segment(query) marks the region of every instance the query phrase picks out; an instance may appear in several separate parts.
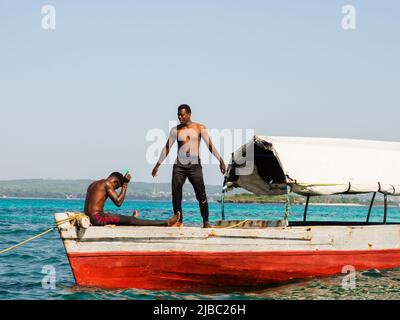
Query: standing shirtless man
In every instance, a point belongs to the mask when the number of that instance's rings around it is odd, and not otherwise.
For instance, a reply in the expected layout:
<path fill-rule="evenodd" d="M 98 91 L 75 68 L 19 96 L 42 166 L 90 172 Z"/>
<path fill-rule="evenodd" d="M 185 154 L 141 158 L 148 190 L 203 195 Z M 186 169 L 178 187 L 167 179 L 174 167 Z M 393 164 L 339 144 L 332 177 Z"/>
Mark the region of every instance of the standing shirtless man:
<path fill-rule="evenodd" d="M 91 224 L 95 226 L 114 225 L 150 226 L 174 226 L 179 220 L 179 214 L 166 221 L 142 220 L 137 218 L 137 211 L 135 211 L 133 216 L 122 215 L 118 214 L 112 214 L 104 212 L 104 205 L 107 199 L 110 198 L 116 206 L 120 207 L 124 201 L 128 187 L 131 178 L 130 173 L 124 176 L 118 172 L 114 172 L 106 179 L 104 179 L 93 182 L 88 188 L 86 198 L 84 212 L 90 218 Z M 117 194 L 116 189 L 122 188 L 120 194 Z"/>
<path fill-rule="evenodd" d="M 210 228 L 209 219 L 209 213 L 207 197 L 204 183 L 201 163 L 199 153 L 201 138 L 204 140 L 209 150 L 217 159 L 220 163 L 220 172 L 225 175 L 225 163 L 212 143 L 205 126 L 191 121 L 191 109 L 188 105 L 184 104 L 178 107 L 178 118 L 181 124 L 171 130 L 168 141 L 163 149 L 159 159 L 152 172 L 154 178 L 157 174 L 160 166 L 168 155 L 173 144 L 178 141 L 178 153 L 176 161 L 174 165 L 172 177 L 172 188 L 173 208 L 175 215 L 180 215 L 181 224 L 183 220 L 182 211 L 182 189 L 187 177 L 194 189 L 200 208 L 201 213 L 203 220 L 203 228 Z"/>

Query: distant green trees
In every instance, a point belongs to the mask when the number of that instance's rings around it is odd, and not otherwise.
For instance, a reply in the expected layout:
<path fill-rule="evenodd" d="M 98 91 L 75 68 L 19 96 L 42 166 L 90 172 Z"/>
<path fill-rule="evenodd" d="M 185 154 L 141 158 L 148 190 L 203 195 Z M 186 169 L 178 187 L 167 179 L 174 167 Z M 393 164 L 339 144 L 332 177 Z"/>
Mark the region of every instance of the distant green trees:
<path fill-rule="evenodd" d="M 93 181 L 91 180 L 66 180 L 44 179 L 32 179 L 28 180 L 22 180 L 0 181 L 0 198 L 5 197 L 48 198 L 84 198 L 88 187 Z M 127 199 L 170 199 L 171 195 L 171 187 L 170 183 L 162 183 L 156 184 L 140 182 L 132 182 L 129 186 L 127 194 Z M 207 191 L 211 197 L 216 196 L 221 192 L 221 187 L 217 186 L 206 186 Z M 194 192 L 191 185 L 185 185 L 184 190 L 184 194 L 185 198 L 190 198 L 194 197 Z"/>
<path fill-rule="evenodd" d="M 5 197 L 38 198 L 85 198 L 87 188 L 94 181 L 90 180 L 66 180 L 44 179 L 32 179 L 25 180 L 0 181 L 0 198 Z M 171 187 L 170 183 L 156 183 L 132 182 L 129 187 L 126 199 L 171 200 Z M 225 202 L 246 203 L 282 203 L 286 202 L 286 196 L 257 196 L 247 192 L 243 193 L 243 189 L 238 189 L 229 193 L 225 198 Z M 310 203 L 350 203 L 369 204 L 372 195 L 344 195 L 317 197 L 310 197 Z M 208 196 L 210 201 L 216 200 L 220 200 L 221 186 L 206 186 Z M 184 199 L 190 200 L 195 198 L 193 189 L 191 185 L 185 183 L 184 190 Z M 293 194 L 290 194 L 290 202 L 294 204 L 301 204 L 305 202 L 305 197 Z M 398 197 L 389 197 L 389 204 L 394 205 L 399 203 Z M 383 204 L 382 196 L 378 194 L 375 204 Z"/>
<path fill-rule="evenodd" d="M 288 200 L 286 195 L 274 196 L 270 196 L 266 195 L 258 196 L 253 194 L 247 193 L 242 194 L 230 195 L 225 197 L 225 203 L 284 203 Z M 345 195 L 335 195 L 331 196 L 316 196 L 310 197 L 310 203 L 325 203 L 330 204 L 345 203 L 343 204 L 352 203 L 361 204 L 365 205 L 369 205 L 371 199 L 365 196 L 361 197 Z M 290 194 L 289 197 L 291 203 L 296 204 L 303 204 L 306 202 L 306 198 L 299 195 L 294 194 Z M 399 203 L 393 199 L 389 199 L 387 204 L 395 205 Z M 383 204 L 383 200 L 377 197 L 375 204 Z"/>

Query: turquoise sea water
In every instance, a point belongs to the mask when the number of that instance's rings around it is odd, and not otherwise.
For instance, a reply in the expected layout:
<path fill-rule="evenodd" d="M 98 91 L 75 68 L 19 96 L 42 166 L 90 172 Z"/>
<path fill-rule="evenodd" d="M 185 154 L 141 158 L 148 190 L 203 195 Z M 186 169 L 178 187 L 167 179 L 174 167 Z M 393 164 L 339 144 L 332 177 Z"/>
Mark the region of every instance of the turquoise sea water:
<path fill-rule="evenodd" d="M 106 290 L 76 286 L 69 265 L 62 242 L 56 230 L 46 235 L 0 256 L 0 299 L 172 299 L 400 299 L 400 269 L 380 271 L 374 270 L 357 273 L 355 289 L 347 290 L 341 286 L 344 274 L 325 278 L 315 278 L 282 284 L 256 291 L 239 292 L 218 294 L 156 292 L 141 290 Z M 83 200 L 13 199 L 0 199 L 0 250 L 8 247 L 45 230 L 54 224 L 54 212 L 81 211 L 83 207 Z M 227 219 L 282 219 L 284 211 L 284 205 L 236 204 L 226 204 L 225 211 Z M 359 206 L 333 206 L 311 205 L 308 216 L 310 220 L 343 220 L 364 221 L 369 207 Z M 167 219 L 171 214 L 171 204 L 167 202 L 137 201 L 126 201 L 120 209 L 116 210 L 112 203 L 107 203 L 106 210 L 129 215 L 135 209 L 139 210 L 141 219 Z M 184 202 L 184 225 L 200 225 L 201 219 L 197 204 Z M 45 276 L 44 266 L 54 266 L 56 284 L 55 289 L 42 287 L 42 280 Z M 220 204 L 210 203 L 210 222 L 220 219 Z M 400 221 L 400 207 L 391 207 L 388 211 L 388 221 Z M 300 220 L 304 210 L 303 206 L 292 206 L 290 220 Z M 372 220 L 381 221 L 383 213 L 382 208 L 376 207 L 372 213 Z"/>

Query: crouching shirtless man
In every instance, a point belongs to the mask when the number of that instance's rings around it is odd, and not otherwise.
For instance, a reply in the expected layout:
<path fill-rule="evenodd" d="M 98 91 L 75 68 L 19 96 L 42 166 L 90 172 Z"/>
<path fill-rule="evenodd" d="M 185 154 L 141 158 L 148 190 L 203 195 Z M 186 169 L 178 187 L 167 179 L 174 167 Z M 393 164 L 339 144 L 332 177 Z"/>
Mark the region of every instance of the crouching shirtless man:
<path fill-rule="evenodd" d="M 124 201 L 128 187 L 131 178 L 130 173 L 124 176 L 118 172 L 113 172 L 108 178 L 93 182 L 88 188 L 86 197 L 84 210 L 86 215 L 89 216 L 92 225 L 96 226 L 113 225 L 147 226 L 173 226 L 180 220 L 180 213 L 176 214 L 168 220 L 161 221 L 155 220 L 143 220 L 137 218 L 138 214 L 136 210 L 132 216 L 116 214 L 112 214 L 104 212 L 104 204 L 109 197 L 117 207 L 120 207 Z M 119 196 L 116 191 L 115 190 L 122 188 Z"/>

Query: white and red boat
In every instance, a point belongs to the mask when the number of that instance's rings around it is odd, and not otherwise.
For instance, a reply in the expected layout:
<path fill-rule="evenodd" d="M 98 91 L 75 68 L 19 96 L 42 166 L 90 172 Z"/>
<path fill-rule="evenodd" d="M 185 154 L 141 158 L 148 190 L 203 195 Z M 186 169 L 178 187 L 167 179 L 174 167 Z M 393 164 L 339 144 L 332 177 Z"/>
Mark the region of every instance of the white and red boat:
<path fill-rule="evenodd" d="M 233 155 L 231 164 L 225 178 L 225 189 L 240 187 L 258 194 L 284 194 L 291 191 L 308 197 L 303 221 L 290 222 L 286 219 L 277 221 L 219 221 L 216 228 L 205 229 L 194 227 L 171 228 L 165 227 L 79 227 L 68 222 L 59 225 L 59 229 L 77 285 L 119 289 L 132 288 L 188 292 L 237 290 L 243 288 L 261 287 L 274 283 L 295 279 L 336 274 L 349 266 L 356 270 L 381 269 L 400 267 L 400 224 L 387 222 L 387 195 L 400 195 L 400 186 L 392 183 L 400 181 L 400 172 L 396 171 L 400 162 L 400 143 L 351 140 L 307 138 L 255 137 L 253 141 L 242 147 Z M 371 222 L 369 218 L 373 202 L 364 222 L 307 221 L 308 199 L 315 195 L 373 193 L 373 201 L 377 192 L 384 194 L 385 205 L 384 215 L 381 222 Z M 61 221 L 73 215 L 72 213 L 57 213 L 55 221 Z M 246 158 L 245 153 L 251 152 L 253 159 Z"/>

